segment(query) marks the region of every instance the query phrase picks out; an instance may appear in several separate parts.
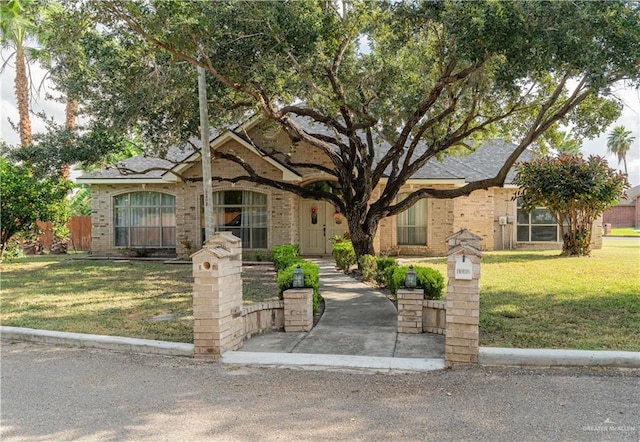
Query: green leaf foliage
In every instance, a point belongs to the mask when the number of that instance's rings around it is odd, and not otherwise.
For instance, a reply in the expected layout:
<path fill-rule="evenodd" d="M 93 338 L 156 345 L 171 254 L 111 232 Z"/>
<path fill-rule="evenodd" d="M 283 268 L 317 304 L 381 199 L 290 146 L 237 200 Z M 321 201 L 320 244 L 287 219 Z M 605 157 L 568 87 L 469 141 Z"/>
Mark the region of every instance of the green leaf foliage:
<path fill-rule="evenodd" d="M 285 268 L 278 271 L 277 274 L 277 283 L 280 297 L 284 291 L 293 287 L 293 273 L 299 265 L 304 274 L 304 286 L 307 287 L 313 288 L 313 309 L 314 313 L 318 313 L 321 300 L 322 300 L 319 289 L 319 266 L 314 263 L 302 260 L 299 261 L 299 262 L 292 264 Z"/>
<path fill-rule="evenodd" d="M 11 164 L 4 158 L 0 156 L 0 176 L 2 181 L 0 188 L 0 229 L 1 251 L 3 252 L 12 236 L 33 229 L 36 221 L 45 221 L 59 222 L 66 221 L 69 215 L 66 196 L 72 187 L 71 182 L 58 178 L 38 179 L 28 168 L 18 165 Z"/>
<path fill-rule="evenodd" d="M 275 268 L 278 271 L 283 270 L 291 266 L 292 264 L 301 262 L 303 261 L 299 254 L 299 244 L 286 244 L 282 245 L 276 246 L 272 249 L 272 253 L 271 253 Z"/>
<path fill-rule="evenodd" d="M 397 266 L 397 263 L 395 259 L 390 257 L 378 257 L 376 260 L 376 272 L 375 279 L 377 283 L 381 285 L 385 285 L 387 281 L 387 277 L 388 269 Z"/>
<path fill-rule="evenodd" d="M 334 259 L 336 263 L 336 267 L 342 271 L 347 272 L 357 262 L 355 253 L 353 245 L 351 241 L 343 241 L 334 243 L 332 253 Z"/>
<path fill-rule="evenodd" d="M 332 203 L 347 221 L 357 258 L 373 250 L 372 242 L 381 219 L 401 213 L 421 198 L 453 198 L 502 184 L 518 155 L 500 161 L 502 169 L 492 178 L 449 189 L 417 188 L 401 201 L 396 198 L 404 184 L 431 159 L 473 151 L 483 139 L 501 137 L 514 142 L 518 154 L 530 147 L 554 147 L 560 126 L 571 126 L 575 141 L 601 133 L 619 115 L 620 107 L 609 94 L 618 80 L 639 85 L 640 35 L 640 7 L 637 2 L 619 1 L 596 2 L 478 1 L 405 2 L 243 1 L 192 2 L 115 0 L 102 2 L 69 2 L 47 26 L 51 27 L 52 77 L 61 91 L 80 100 L 89 132 L 100 123 L 111 137 L 139 137 L 147 148 L 159 154 L 197 134 L 199 119 L 197 103 L 196 66 L 207 71 L 208 109 L 212 125 L 222 131 L 226 124 L 257 114 L 282 128 L 291 140 L 281 147 L 287 154 L 316 149 L 326 153 L 332 165 L 306 164 L 310 172 L 323 173 L 341 189 L 340 195 L 266 177 L 245 166 L 246 180 Z M 380 189 L 378 200 L 370 201 L 375 189 Z M 243 165 L 238 157 L 224 159 Z"/>
<path fill-rule="evenodd" d="M 365 281 L 374 281 L 377 271 L 377 261 L 375 256 L 367 254 L 360 257 L 358 261 L 362 275 L 362 279 Z"/>
<path fill-rule="evenodd" d="M 522 190 L 518 193 L 523 209 L 529 211 L 539 207 L 545 207 L 550 210 L 559 226 L 563 240 L 563 256 L 578 256 L 589 255 L 593 223 L 604 210 L 616 204 L 629 186 L 625 176 L 611 168 L 603 158 L 593 155 L 586 160 L 580 157 L 564 154 L 555 157 L 549 156 L 516 165 L 517 174 L 515 182 Z"/>
<path fill-rule="evenodd" d="M 70 211 L 70 216 L 87 216 L 91 215 L 91 190 L 87 187 L 81 187 L 77 192 L 71 199 L 69 203 Z"/>
<path fill-rule="evenodd" d="M 422 288 L 424 293 L 424 299 L 428 299 L 437 300 L 442 298 L 443 292 L 445 285 L 444 278 L 440 272 L 432 268 L 420 266 L 413 266 L 416 273 L 417 284 L 418 288 Z M 394 266 L 388 268 L 387 273 L 388 277 L 387 282 L 387 287 L 391 292 L 396 297 L 397 291 L 404 286 L 404 282 L 409 266 Z"/>

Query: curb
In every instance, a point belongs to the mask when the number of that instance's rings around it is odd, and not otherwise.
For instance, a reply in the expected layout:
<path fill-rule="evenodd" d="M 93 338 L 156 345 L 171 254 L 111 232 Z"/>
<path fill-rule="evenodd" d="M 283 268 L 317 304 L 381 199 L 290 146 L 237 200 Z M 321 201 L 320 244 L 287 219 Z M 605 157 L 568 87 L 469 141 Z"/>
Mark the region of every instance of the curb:
<path fill-rule="evenodd" d="M 77 347 L 95 348 L 119 351 L 172 356 L 193 357 L 193 344 L 111 336 L 63 332 L 4 326 L 0 326 L 0 336 L 1 340 L 30 342 L 34 343 L 62 345 Z"/>
<path fill-rule="evenodd" d="M 222 362 L 226 364 L 280 367 L 296 367 L 310 369 L 358 369 L 396 372 L 420 372 L 445 369 L 445 359 L 417 358 L 403 358 L 345 355 L 323 354 L 288 353 L 271 353 L 231 351 L 223 353 Z"/>
<path fill-rule="evenodd" d="M 478 360 L 481 365 L 488 366 L 542 366 L 546 367 L 569 366 L 587 366 L 629 368 L 640 368 L 640 352 L 620 351 L 561 350 L 557 349 L 525 349 L 480 347 Z"/>
<path fill-rule="evenodd" d="M 249 352 L 230 351 L 222 354 L 222 362 L 228 364 L 301 367 L 306 368 L 342 368 L 409 371 L 426 371 L 444 369 L 444 359 L 372 357 L 366 356 L 318 354 Z M 589 367 L 640 368 L 640 352 L 543 349 L 526 349 L 479 347 L 479 364 L 485 366 L 514 366 L 567 367 Z M 0 326 L 0 339 L 4 341 L 18 341 L 42 344 L 62 345 L 83 348 L 96 348 L 116 351 L 170 356 L 193 357 L 193 344 L 110 336 L 63 332 L 4 326 Z"/>

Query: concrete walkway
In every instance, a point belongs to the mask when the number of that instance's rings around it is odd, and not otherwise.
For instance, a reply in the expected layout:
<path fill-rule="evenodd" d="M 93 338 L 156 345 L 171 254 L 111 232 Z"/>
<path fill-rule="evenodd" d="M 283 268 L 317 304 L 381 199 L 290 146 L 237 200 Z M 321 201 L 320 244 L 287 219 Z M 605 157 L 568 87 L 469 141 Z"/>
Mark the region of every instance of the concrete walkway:
<path fill-rule="evenodd" d="M 318 324 L 309 333 L 287 333 L 279 332 L 269 333 L 255 337 L 246 342 L 241 352 L 258 352 L 365 356 L 387 358 L 444 358 L 444 336 L 429 334 L 412 335 L 397 333 L 397 310 L 391 301 L 381 292 L 346 275 L 335 270 L 334 261 L 324 260 L 314 260 L 320 268 L 321 293 L 325 300 L 325 311 Z"/>

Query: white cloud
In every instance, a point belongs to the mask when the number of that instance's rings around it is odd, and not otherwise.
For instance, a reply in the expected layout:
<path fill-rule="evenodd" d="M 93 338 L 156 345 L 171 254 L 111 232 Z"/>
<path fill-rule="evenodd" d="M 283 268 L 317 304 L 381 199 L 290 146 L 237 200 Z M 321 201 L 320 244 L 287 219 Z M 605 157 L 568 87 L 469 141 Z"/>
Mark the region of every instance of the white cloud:
<path fill-rule="evenodd" d="M 615 95 L 620 99 L 624 106 L 622 113 L 618 120 L 607 128 L 607 130 L 596 139 L 585 141 L 582 150 L 585 156 L 593 155 L 597 155 L 605 157 L 611 167 L 616 167 L 623 171 L 623 164 L 618 165 L 618 161 L 617 156 L 607 153 L 607 134 L 616 126 L 622 125 L 631 132 L 635 139 L 627 155 L 627 167 L 629 175 L 629 181 L 632 186 L 640 185 L 640 90 L 627 87 L 616 90 Z"/>

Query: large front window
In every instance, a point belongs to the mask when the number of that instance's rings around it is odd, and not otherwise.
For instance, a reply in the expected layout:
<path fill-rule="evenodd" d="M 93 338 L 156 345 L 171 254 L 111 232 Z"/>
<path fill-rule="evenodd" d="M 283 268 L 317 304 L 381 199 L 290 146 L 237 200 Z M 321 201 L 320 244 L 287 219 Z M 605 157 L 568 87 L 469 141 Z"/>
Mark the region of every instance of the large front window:
<path fill-rule="evenodd" d="M 228 190 L 226 191 L 214 192 L 212 205 L 213 207 L 214 231 L 227 231 L 242 239 L 242 247 L 256 249 L 267 248 L 267 198 L 265 194 L 250 191 Z M 203 198 L 201 198 L 201 214 L 202 236 L 204 239 L 204 209 Z"/>
<path fill-rule="evenodd" d="M 517 242 L 556 242 L 561 241 L 559 228 L 551 212 L 547 209 L 542 207 L 534 209 L 530 212 L 524 212 L 519 201 L 517 212 Z"/>
<path fill-rule="evenodd" d="M 420 199 L 409 208 L 403 212 L 397 215 L 397 241 L 398 245 L 426 245 L 427 221 L 427 199 Z M 407 193 L 399 195 L 399 201 L 403 200 L 410 194 Z"/>
<path fill-rule="evenodd" d="M 114 197 L 114 213 L 115 245 L 121 247 L 145 247 L 156 248 L 175 247 L 176 227 L 175 202 L 175 196 L 157 192 L 131 192 Z"/>

